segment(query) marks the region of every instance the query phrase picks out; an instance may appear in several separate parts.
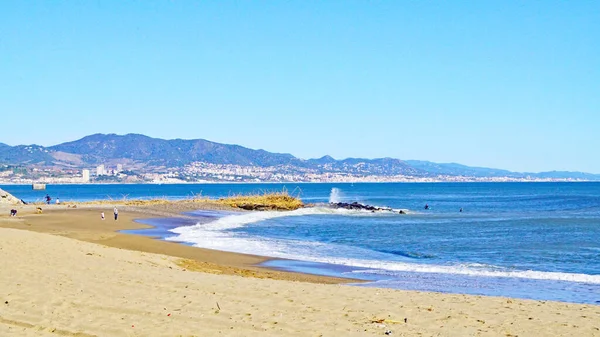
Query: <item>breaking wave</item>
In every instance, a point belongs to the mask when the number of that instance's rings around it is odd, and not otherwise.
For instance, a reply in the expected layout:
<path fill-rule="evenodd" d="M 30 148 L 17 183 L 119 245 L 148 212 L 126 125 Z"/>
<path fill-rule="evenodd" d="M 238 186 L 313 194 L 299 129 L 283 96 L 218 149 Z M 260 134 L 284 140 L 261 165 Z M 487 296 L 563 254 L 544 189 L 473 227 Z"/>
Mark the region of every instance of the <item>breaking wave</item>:
<path fill-rule="evenodd" d="M 180 227 L 172 230 L 173 233 L 183 234 L 195 229 L 218 231 L 233 229 L 242 227 L 249 224 L 276 218 L 313 215 L 333 215 L 356 216 L 376 216 L 389 215 L 389 213 L 379 212 L 374 213 L 360 210 L 335 209 L 327 207 L 308 207 L 290 211 L 271 211 L 251 212 L 233 215 L 224 217 L 212 222 L 204 224 L 199 224 L 189 227 Z"/>
<path fill-rule="evenodd" d="M 380 212 L 372 213 L 370 212 L 322 207 L 313 207 L 287 212 L 251 212 L 226 216 L 210 223 L 179 227 L 170 231 L 176 235 L 165 240 L 190 243 L 198 247 L 280 258 L 341 265 L 359 268 L 356 272 L 389 275 L 400 272 L 433 273 L 464 275 L 484 277 L 499 277 L 561 281 L 600 284 L 600 275 L 526 270 L 516 270 L 497 266 L 481 264 L 465 264 L 441 265 L 413 263 L 409 260 L 433 258 L 429 255 L 397 250 L 383 251 L 376 251 L 364 248 L 327 243 L 296 240 L 264 238 L 230 231 L 251 224 L 275 218 L 314 215 L 373 216 L 390 216 L 392 213 Z M 389 255 L 394 255 L 407 258 L 409 262 L 388 260 Z"/>

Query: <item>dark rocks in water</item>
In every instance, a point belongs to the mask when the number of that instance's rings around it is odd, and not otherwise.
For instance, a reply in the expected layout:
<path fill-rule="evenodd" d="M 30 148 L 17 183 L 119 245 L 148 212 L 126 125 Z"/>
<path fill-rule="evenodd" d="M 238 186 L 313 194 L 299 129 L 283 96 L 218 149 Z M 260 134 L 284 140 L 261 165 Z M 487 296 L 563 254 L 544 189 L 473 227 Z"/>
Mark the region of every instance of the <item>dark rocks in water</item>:
<path fill-rule="evenodd" d="M 358 210 L 377 211 L 388 211 L 391 209 L 387 208 L 383 208 L 367 205 L 361 204 L 357 202 L 349 203 L 340 202 L 336 203 L 330 203 L 330 206 L 334 208 L 340 208 L 352 210 Z"/>

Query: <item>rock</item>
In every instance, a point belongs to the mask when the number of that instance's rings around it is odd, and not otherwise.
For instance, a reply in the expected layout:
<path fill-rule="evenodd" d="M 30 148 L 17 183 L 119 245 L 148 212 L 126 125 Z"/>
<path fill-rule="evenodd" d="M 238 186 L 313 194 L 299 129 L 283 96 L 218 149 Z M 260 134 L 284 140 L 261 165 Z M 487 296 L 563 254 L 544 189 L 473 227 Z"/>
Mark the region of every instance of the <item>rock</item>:
<path fill-rule="evenodd" d="M 0 204 L 9 205 L 19 205 L 23 204 L 23 202 L 9 193 L 1 189 L 0 190 Z"/>
<path fill-rule="evenodd" d="M 331 208 L 340 208 L 352 210 L 357 210 L 378 211 L 387 211 L 391 209 L 387 208 L 382 208 L 369 205 L 365 205 L 357 202 L 349 203 L 338 202 L 340 203 L 330 203 Z"/>

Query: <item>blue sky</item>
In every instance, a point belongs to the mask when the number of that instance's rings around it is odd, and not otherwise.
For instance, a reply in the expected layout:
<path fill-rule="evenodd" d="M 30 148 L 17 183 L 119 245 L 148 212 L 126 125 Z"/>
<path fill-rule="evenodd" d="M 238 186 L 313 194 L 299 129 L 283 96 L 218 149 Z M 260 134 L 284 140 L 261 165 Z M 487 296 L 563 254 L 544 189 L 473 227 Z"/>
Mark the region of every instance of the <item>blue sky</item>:
<path fill-rule="evenodd" d="M 575 170 L 600 173 L 600 1 L 237 1 L 78 1 L 4 1 L 0 3 L 0 141 L 10 145 L 31 144 L 52 145 L 94 133 L 140 133 L 159 138 L 198 138 L 293 154 L 302 158 L 318 157 L 328 154 L 337 157 L 388 157 L 450 162 L 522 171 Z"/>

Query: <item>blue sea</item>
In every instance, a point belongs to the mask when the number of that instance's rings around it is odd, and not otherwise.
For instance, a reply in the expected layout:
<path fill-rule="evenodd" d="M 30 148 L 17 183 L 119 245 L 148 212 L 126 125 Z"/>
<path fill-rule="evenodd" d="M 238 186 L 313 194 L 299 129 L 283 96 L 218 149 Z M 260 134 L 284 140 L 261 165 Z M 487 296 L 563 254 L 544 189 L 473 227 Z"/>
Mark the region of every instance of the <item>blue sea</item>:
<path fill-rule="evenodd" d="M 189 213 L 191 219 L 155 219 L 143 220 L 156 228 L 138 232 L 194 246 L 275 257 L 264 265 L 272 268 L 366 280 L 355 285 L 442 292 L 515 297 L 519 298 L 600 304 L 600 183 L 393 183 L 307 184 L 288 183 L 284 184 L 196 184 L 174 185 L 49 185 L 46 191 L 33 191 L 30 186 L 7 185 L 0 187 L 27 201 L 41 201 L 47 193 L 62 200 L 78 200 L 155 198 L 183 199 L 196 195 L 220 197 L 241 193 L 287 190 L 316 206 L 290 212 L 230 212 L 198 211 Z M 395 209 L 387 212 L 336 210 L 326 207 L 329 201 L 356 202 Z M 406 209 L 408 214 L 399 214 L 398 209 Z"/>

